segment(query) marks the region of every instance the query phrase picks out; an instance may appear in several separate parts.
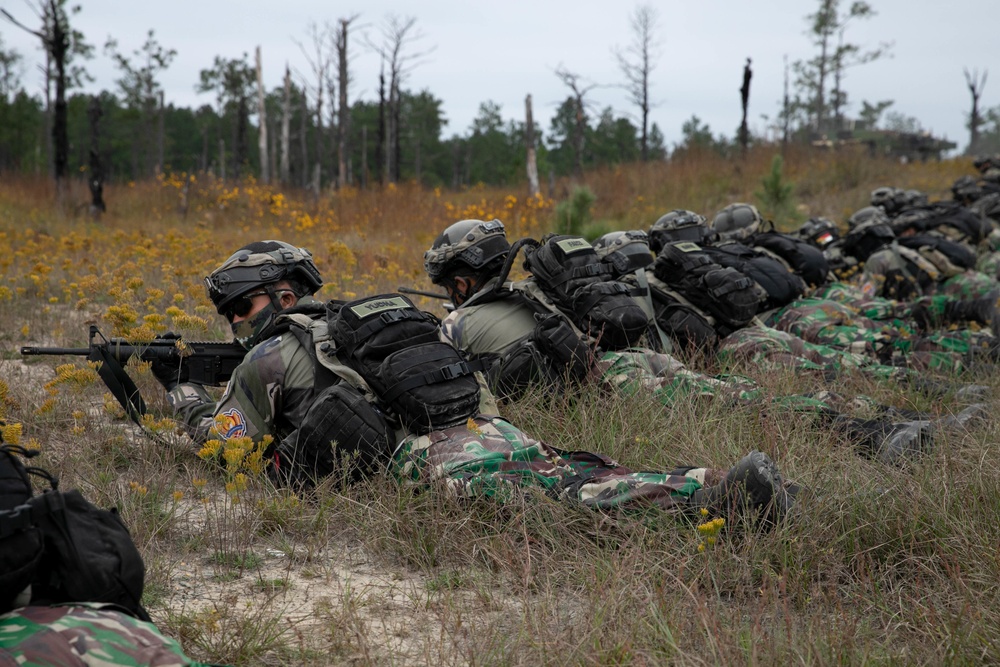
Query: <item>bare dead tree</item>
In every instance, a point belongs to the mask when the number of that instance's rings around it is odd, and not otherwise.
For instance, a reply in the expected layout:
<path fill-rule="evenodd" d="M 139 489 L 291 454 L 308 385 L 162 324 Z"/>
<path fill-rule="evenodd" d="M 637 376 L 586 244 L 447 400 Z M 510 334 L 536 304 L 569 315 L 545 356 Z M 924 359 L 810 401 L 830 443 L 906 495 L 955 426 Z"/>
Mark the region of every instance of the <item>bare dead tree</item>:
<path fill-rule="evenodd" d="M 969 118 L 970 140 L 966 153 L 969 155 L 974 155 L 978 149 L 979 139 L 979 129 L 983 121 L 979 111 L 979 101 L 987 80 L 988 70 L 984 70 L 981 77 L 978 69 L 974 69 L 971 74 L 967 68 L 963 69 L 966 82 L 972 98 L 972 106 Z"/>
<path fill-rule="evenodd" d="M 747 152 L 749 138 L 749 134 L 747 124 L 747 117 L 750 86 L 752 75 L 751 62 L 751 58 L 747 57 L 743 73 L 743 82 L 740 89 L 742 110 L 742 116 L 738 134 L 738 139 L 741 149 L 742 154 L 745 156 Z"/>
<path fill-rule="evenodd" d="M 281 137 L 280 162 L 279 171 L 282 184 L 287 184 L 289 180 L 290 144 L 290 127 L 292 111 L 291 106 L 291 74 L 289 68 L 286 63 L 282 104 Z"/>
<path fill-rule="evenodd" d="M 417 66 L 433 51 L 434 47 L 421 51 L 411 51 L 412 47 L 424 37 L 423 33 L 415 29 L 416 17 L 402 17 L 389 13 L 383 21 L 381 31 L 381 43 L 375 43 L 367 34 L 364 41 L 373 50 L 379 54 L 389 69 L 389 84 L 387 108 L 388 124 L 388 144 L 386 154 L 386 170 L 391 182 L 399 181 L 400 172 L 401 144 L 399 127 L 400 123 L 401 91 L 402 84 L 412 71 Z"/>
<path fill-rule="evenodd" d="M 46 86 L 46 109 L 53 109 L 51 132 L 51 140 L 54 148 L 53 155 L 53 163 L 57 197 L 62 200 L 64 183 L 67 176 L 69 147 L 67 127 L 68 108 L 65 93 L 67 85 L 67 60 L 72 44 L 73 35 L 69 26 L 65 8 L 59 0 L 42 0 L 39 4 L 39 17 L 42 21 L 42 30 L 36 30 L 28 27 L 17 20 L 5 9 L 0 9 L 0 13 L 11 23 L 40 39 L 46 54 L 45 80 Z M 50 83 L 54 80 L 55 86 L 55 107 L 50 106 L 49 97 Z M 51 75 L 53 65 L 55 69 L 55 76 Z"/>
<path fill-rule="evenodd" d="M 331 62 L 327 46 L 330 39 L 330 29 L 328 25 L 322 27 L 311 21 L 307 28 L 310 52 L 303 43 L 296 42 L 308 62 L 316 83 L 314 87 L 309 84 L 307 79 L 303 77 L 304 85 L 306 89 L 312 88 L 313 94 L 316 101 L 315 113 L 317 125 L 316 154 L 316 164 L 314 168 L 314 187 L 318 189 L 321 185 L 321 165 L 324 153 L 324 136 L 323 103 L 325 83 L 328 79 Z M 303 168 L 308 172 L 308 164 Z"/>
<path fill-rule="evenodd" d="M 88 184 L 91 194 L 91 203 L 89 209 L 91 217 L 96 220 L 100 220 L 101 214 L 106 212 L 106 205 L 103 199 L 103 186 L 104 176 L 103 167 L 100 157 L 100 120 L 103 114 L 99 96 L 91 96 L 87 111 L 90 129 L 89 174 Z"/>
<path fill-rule="evenodd" d="M 349 142 L 350 116 L 350 107 L 348 101 L 348 90 L 351 79 L 349 71 L 349 59 L 348 36 L 351 25 L 358 19 L 359 15 L 355 14 L 347 18 L 339 19 L 339 29 L 336 33 L 334 43 L 337 55 L 338 120 L 337 127 L 338 149 L 338 187 L 343 188 L 348 184 L 348 174 L 347 163 L 350 150 Z"/>
<path fill-rule="evenodd" d="M 526 168 L 529 186 L 529 196 L 534 196 L 538 194 L 539 190 L 539 185 L 533 116 L 531 94 L 526 96 L 525 104 L 526 110 L 525 130 L 526 158 Z"/>
<path fill-rule="evenodd" d="M 655 37 L 658 21 L 658 12 L 652 5 L 641 5 L 636 7 L 630 19 L 632 40 L 625 48 L 615 47 L 613 52 L 626 81 L 622 87 L 627 91 L 629 98 L 640 110 L 641 118 L 641 160 L 648 161 L 648 119 L 651 108 L 655 106 L 650 97 L 650 78 L 660 54 L 660 44 Z"/>
<path fill-rule="evenodd" d="M 258 116 L 259 120 L 258 145 L 259 150 L 261 182 L 265 185 L 270 184 L 270 165 L 268 149 L 268 130 L 265 100 L 265 90 L 263 81 L 261 48 L 258 44 L 255 51 L 255 57 L 257 88 Z"/>
<path fill-rule="evenodd" d="M 594 83 L 584 84 L 584 80 L 578 74 L 571 72 L 561 64 L 555 71 L 556 76 L 571 90 L 575 108 L 575 117 L 573 145 L 574 149 L 574 165 L 575 175 L 579 178 L 583 178 L 583 156 L 586 122 L 585 107 L 587 103 L 586 95 L 598 85 Z"/>

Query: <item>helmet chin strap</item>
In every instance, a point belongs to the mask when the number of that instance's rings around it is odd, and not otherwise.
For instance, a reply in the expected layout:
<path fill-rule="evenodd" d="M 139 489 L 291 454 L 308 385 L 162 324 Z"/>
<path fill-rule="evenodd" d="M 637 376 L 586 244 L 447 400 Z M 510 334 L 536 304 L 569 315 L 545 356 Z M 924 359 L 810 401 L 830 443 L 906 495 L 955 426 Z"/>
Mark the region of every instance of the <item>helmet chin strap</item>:
<path fill-rule="evenodd" d="M 280 312 L 284 309 L 280 302 L 280 297 L 278 296 L 278 292 L 287 290 L 287 288 L 276 290 L 274 282 L 265 286 L 264 288 L 269 297 L 271 304 L 276 312 Z"/>

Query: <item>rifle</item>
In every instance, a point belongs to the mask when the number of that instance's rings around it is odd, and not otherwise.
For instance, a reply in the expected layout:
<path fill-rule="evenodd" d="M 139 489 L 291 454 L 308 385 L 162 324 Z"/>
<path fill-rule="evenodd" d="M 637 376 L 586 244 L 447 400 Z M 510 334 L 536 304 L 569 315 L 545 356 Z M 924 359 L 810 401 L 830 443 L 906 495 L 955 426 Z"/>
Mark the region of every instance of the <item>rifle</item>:
<path fill-rule="evenodd" d="M 188 382 L 204 385 L 219 385 L 229 380 L 235 369 L 244 359 L 246 350 L 234 342 L 214 342 L 190 341 L 180 338 L 156 338 L 148 342 L 132 342 L 123 338 L 106 338 L 95 325 L 91 325 L 89 331 L 89 347 L 73 348 L 52 348 L 25 346 L 19 351 L 23 356 L 44 355 L 63 355 L 86 356 L 89 361 L 98 362 L 98 374 L 132 420 L 138 423 L 146 412 L 146 406 L 136 385 L 122 367 L 132 357 L 148 362 L 158 360 L 169 361 L 187 370 Z"/>
<path fill-rule="evenodd" d="M 430 298 L 443 300 L 446 301 L 450 301 L 450 297 L 446 294 L 419 290 L 401 286 L 397 288 L 398 293 L 422 296 Z"/>

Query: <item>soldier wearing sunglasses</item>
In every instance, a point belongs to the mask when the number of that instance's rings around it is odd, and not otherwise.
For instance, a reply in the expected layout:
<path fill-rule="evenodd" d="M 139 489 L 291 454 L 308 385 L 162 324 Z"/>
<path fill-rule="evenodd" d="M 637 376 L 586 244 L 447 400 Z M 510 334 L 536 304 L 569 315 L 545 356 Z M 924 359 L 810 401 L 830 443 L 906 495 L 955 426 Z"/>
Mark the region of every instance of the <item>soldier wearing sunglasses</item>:
<path fill-rule="evenodd" d="M 278 241 L 257 241 L 239 249 L 205 279 L 207 293 L 219 313 L 229 320 L 236 341 L 249 351 L 245 360 L 236 370 L 221 399 L 216 403 L 201 385 L 185 382 L 177 367 L 161 361 L 153 364 L 153 373 L 165 388 L 176 416 L 196 442 L 201 443 L 215 434 L 225 438 L 247 436 L 257 441 L 269 435 L 277 442 L 297 426 L 311 399 L 314 381 L 314 363 L 308 352 L 289 331 L 296 315 L 310 319 L 321 316 L 325 306 L 311 296 L 324 284 L 309 251 Z"/>

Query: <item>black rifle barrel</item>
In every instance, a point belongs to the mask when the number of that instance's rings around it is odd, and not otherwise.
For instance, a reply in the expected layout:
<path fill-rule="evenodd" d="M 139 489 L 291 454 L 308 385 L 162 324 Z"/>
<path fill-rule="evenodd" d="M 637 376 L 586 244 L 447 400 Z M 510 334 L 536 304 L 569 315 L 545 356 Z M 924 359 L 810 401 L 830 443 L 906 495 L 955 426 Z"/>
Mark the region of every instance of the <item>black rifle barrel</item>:
<path fill-rule="evenodd" d="M 23 346 L 20 350 L 20 354 L 25 356 L 38 355 L 65 355 L 88 356 L 90 353 L 90 348 L 51 348 L 43 347 Z"/>
<path fill-rule="evenodd" d="M 409 294 L 428 297 L 431 298 L 443 300 L 450 300 L 448 294 L 419 290 L 401 286 L 397 288 L 398 293 Z"/>

